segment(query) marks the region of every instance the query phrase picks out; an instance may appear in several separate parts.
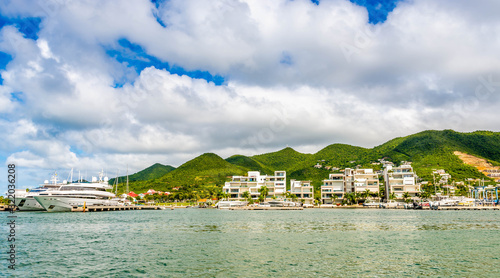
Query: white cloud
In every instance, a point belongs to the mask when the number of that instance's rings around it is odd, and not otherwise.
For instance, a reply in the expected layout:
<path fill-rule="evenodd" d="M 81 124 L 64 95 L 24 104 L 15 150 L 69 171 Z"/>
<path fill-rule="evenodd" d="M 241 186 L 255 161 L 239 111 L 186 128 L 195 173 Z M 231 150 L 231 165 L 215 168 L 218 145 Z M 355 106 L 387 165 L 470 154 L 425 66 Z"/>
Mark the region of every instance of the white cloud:
<path fill-rule="evenodd" d="M 158 12 L 150 1 L 134 1 L 124 5 L 115 1 L 63 1 L 52 7 L 20 1 L 1 2 L 0 9 L 5 16 L 42 16 L 37 41 L 25 37 L 13 26 L 4 26 L 0 31 L 0 50 L 11 54 L 13 59 L 1 73 L 4 82 L 0 89 L 1 126 L 10 131 L 2 140 L 4 147 L 0 151 L 27 167 L 97 169 L 104 168 L 125 170 L 127 163 L 133 172 L 158 162 L 176 166 L 204 152 L 215 152 L 223 156 L 239 153 L 249 155 L 278 149 L 288 145 L 304 151 L 315 151 L 331 143 L 339 142 L 372 147 L 394 137 L 406 135 L 426 129 L 450 128 L 462 131 L 481 129 L 497 129 L 500 82 L 500 20 L 495 13 L 499 4 L 492 1 L 442 1 L 420 0 L 399 3 L 385 23 L 370 26 L 366 10 L 345 0 L 321 1 L 319 7 L 307 1 L 218 1 L 172 0 L 160 5 Z M 121 37 L 143 47 L 147 54 L 189 70 L 200 70 L 225 76 L 227 83 L 222 86 L 150 67 L 138 74 L 125 63 L 121 63 L 108 56 L 105 50 L 110 48 L 123 49 L 117 42 Z M 115 80 L 130 80 L 121 88 L 114 88 Z M 167 27 L 162 27 L 153 16 L 156 12 Z M 10 93 L 21 93 L 20 100 L 14 100 Z"/>

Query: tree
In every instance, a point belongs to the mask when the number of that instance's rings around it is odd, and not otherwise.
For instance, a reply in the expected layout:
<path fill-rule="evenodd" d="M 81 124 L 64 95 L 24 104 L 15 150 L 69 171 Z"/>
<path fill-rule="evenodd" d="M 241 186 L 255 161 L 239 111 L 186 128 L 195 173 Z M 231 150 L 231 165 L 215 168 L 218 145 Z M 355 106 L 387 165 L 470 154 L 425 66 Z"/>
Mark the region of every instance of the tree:
<path fill-rule="evenodd" d="M 0 204 L 3 204 L 8 205 L 10 201 L 8 198 L 4 198 L 3 196 L 0 196 Z"/>
<path fill-rule="evenodd" d="M 370 198 L 371 192 L 369 189 L 366 189 L 362 194 L 362 196 L 365 200 L 368 199 L 369 196 Z"/>
<path fill-rule="evenodd" d="M 154 199 L 155 198 L 151 195 L 149 194 L 145 196 L 144 199 L 147 203 L 148 202 Z"/>
<path fill-rule="evenodd" d="M 315 204 L 317 205 L 321 204 L 321 194 L 320 196 L 319 194 L 315 196 Z"/>
<path fill-rule="evenodd" d="M 298 200 L 298 199 L 297 195 L 293 194 L 291 194 L 291 198 L 293 202 L 294 200 L 294 202 Z"/>
<path fill-rule="evenodd" d="M 385 197 L 385 189 L 384 187 L 380 187 L 377 196 L 379 199 L 380 200 L 384 199 Z"/>
<path fill-rule="evenodd" d="M 264 201 L 267 197 L 268 196 L 269 190 L 266 186 L 263 186 L 259 188 L 258 191 L 260 193 L 259 200 L 260 200 Z"/>
<path fill-rule="evenodd" d="M 404 202 L 409 203 L 411 202 L 411 200 L 409 192 L 404 192 L 403 195 Z"/>
<path fill-rule="evenodd" d="M 265 198 L 262 194 L 261 195 L 260 194 L 258 198 L 259 202 L 264 202 Z"/>
<path fill-rule="evenodd" d="M 358 192 L 354 192 L 354 203 L 352 204 L 357 204 L 357 202 L 360 201 L 358 200 L 362 198 L 362 193 Z"/>
<path fill-rule="evenodd" d="M 345 194 L 345 198 L 343 199 L 345 199 L 347 203 L 351 205 L 356 204 L 357 198 L 357 194 L 353 192 L 350 192 Z"/>
<path fill-rule="evenodd" d="M 394 192 L 392 192 L 391 194 L 390 192 L 389 199 L 392 200 L 396 199 L 396 196 Z"/>
<path fill-rule="evenodd" d="M 420 193 L 420 198 L 423 200 L 428 200 L 431 196 L 430 192 L 426 191 L 424 191 Z"/>
<path fill-rule="evenodd" d="M 249 191 L 246 191 L 242 193 L 242 197 L 247 200 L 250 198 L 250 195 Z"/>
<path fill-rule="evenodd" d="M 336 194 L 332 194 L 331 196 L 332 204 L 334 204 L 338 197 Z"/>
<path fill-rule="evenodd" d="M 292 195 L 288 190 L 287 192 L 285 192 L 284 196 L 286 199 L 291 198 L 291 194 Z"/>
<path fill-rule="evenodd" d="M 222 200 L 226 199 L 227 200 L 229 196 L 229 194 L 223 191 L 222 192 L 221 191 L 219 195 L 221 199 L 222 197 Z"/>

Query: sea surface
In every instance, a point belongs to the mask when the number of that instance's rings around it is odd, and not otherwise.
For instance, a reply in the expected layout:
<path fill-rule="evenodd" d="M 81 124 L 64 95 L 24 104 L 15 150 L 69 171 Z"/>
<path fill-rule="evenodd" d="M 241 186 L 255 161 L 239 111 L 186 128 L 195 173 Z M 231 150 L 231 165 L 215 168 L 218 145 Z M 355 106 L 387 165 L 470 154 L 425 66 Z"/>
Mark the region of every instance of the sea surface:
<path fill-rule="evenodd" d="M 16 236 L 17 270 L 7 269 L 7 212 L 0 213 L 2 223 L 0 231 L 1 254 L 0 277 L 422 277 L 500 277 L 500 211 L 422 211 L 363 209 L 312 209 L 300 211 L 234 211 L 190 208 L 172 210 L 69 213 L 17 212 Z"/>

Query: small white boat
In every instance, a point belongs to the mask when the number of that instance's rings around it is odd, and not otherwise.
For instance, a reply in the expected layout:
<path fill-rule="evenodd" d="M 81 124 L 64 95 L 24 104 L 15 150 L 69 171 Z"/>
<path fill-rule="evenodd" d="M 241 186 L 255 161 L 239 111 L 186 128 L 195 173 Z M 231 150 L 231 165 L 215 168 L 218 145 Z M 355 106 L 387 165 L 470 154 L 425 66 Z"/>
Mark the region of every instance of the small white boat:
<path fill-rule="evenodd" d="M 394 208 L 400 205 L 399 204 L 399 203 L 393 200 L 388 201 L 390 202 L 383 203 L 380 205 L 384 208 Z"/>
<path fill-rule="evenodd" d="M 372 200 L 366 200 L 363 204 L 364 207 L 371 207 L 378 208 L 382 205 L 381 204 L 380 202 L 376 202 Z"/>
<path fill-rule="evenodd" d="M 246 201 L 220 201 L 214 206 L 220 209 L 228 209 L 232 207 L 243 207 L 247 205 L 249 203 Z"/>

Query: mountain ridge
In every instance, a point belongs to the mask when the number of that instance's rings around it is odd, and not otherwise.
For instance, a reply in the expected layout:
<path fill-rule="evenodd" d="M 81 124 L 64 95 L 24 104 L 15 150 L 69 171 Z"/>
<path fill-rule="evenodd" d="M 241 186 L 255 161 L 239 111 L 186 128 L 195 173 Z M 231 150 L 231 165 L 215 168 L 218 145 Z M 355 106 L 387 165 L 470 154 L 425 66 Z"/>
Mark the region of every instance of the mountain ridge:
<path fill-rule="evenodd" d="M 137 189 L 144 190 L 151 188 L 168 191 L 178 187 L 187 193 L 191 191 L 207 191 L 211 192 L 219 190 L 232 175 L 244 175 L 248 171 L 259 171 L 263 174 L 273 174 L 274 170 L 287 170 L 287 179 L 311 180 L 313 185 L 318 189 L 322 182 L 334 168 L 354 168 L 358 166 L 365 168 L 382 169 L 377 160 L 384 158 L 398 165 L 402 161 L 411 161 L 414 168 L 418 175 L 425 180 L 432 180 L 432 171 L 436 169 L 444 169 L 451 174 L 454 180 L 461 181 L 465 178 L 487 178 L 475 168 L 464 163 L 453 152 L 458 151 L 473 155 L 491 162 L 495 165 L 500 165 L 500 132 L 484 131 L 478 131 L 463 133 L 450 130 L 427 130 L 411 135 L 394 138 L 380 145 L 371 148 L 367 148 L 337 143 L 331 144 L 312 154 L 301 153 L 289 147 L 273 152 L 250 156 L 238 155 L 233 155 L 225 159 L 213 153 L 205 153 L 185 163 L 160 177 L 149 180 L 134 182 L 131 188 L 140 185 Z"/>

